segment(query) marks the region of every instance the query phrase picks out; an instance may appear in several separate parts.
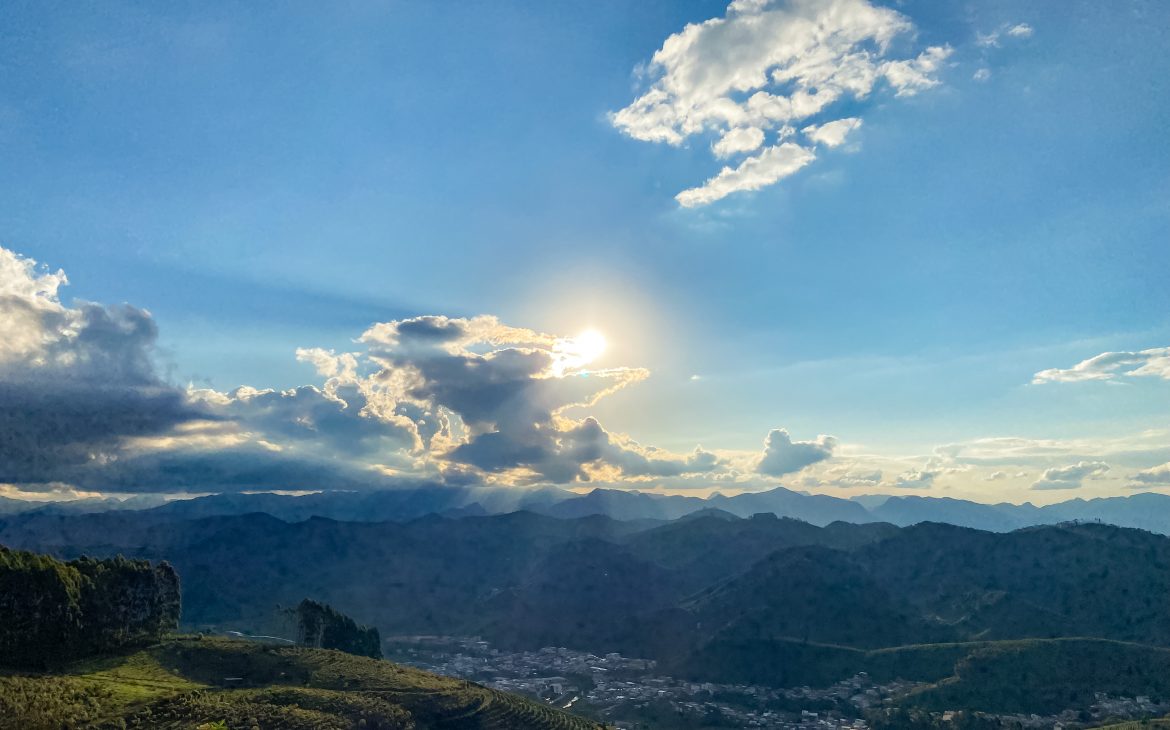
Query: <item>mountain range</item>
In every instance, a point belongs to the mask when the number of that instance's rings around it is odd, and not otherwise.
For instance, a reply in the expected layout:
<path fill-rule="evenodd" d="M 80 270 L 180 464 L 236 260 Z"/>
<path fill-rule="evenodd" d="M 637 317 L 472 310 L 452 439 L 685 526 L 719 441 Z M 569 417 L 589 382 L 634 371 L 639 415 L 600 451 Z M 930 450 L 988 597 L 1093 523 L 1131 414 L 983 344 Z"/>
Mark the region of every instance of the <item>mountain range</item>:
<path fill-rule="evenodd" d="M 768 684 L 834 681 L 871 667 L 873 651 L 917 645 L 960 646 L 922 664 L 919 653 L 908 654 L 912 673 L 954 666 L 976 643 L 1080 637 L 1170 647 L 1170 617 L 1164 606 L 1170 591 L 1170 538 L 1150 532 L 1095 523 L 1032 527 L 1001 533 L 930 522 L 902 527 L 883 522 L 814 524 L 763 512 L 746 519 L 711 507 L 673 520 L 616 520 L 604 515 L 563 518 L 522 511 L 499 515 L 448 517 L 432 514 L 404 521 L 342 521 L 319 517 L 290 522 L 265 513 L 184 517 L 171 504 L 165 509 L 78 514 L 26 513 L 0 519 L 0 544 L 66 557 L 118 555 L 169 561 L 183 577 L 183 625 L 191 630 L 276 632 L 281 609 L 313 595 L 387 635 L 478 635 L 500 647 L 523 649 L 559 646 L 653 658 L 672 674 L 700 679 Z"/>
<path fill-rule="evenodd" d="M 145 496 L 125 500 L 103 499 L 39 503 L 0 497 L 0 516 L 29 513 L 48 514 L 76 514 L 109 511 L 133 511 L 150 520 L 236 515 L 260 512 L 288 521 L 303 521 L 314 516 L 345 521 L 405 521 L 431 514 L 454 517 L 500 514 L 521 510 L 562 518 L 602 515 L 621 520 L 674 520 L 690 514 L 718 510 L 741 518 L 765 512 L 822 526 L 837 521 L 856 523 L 885 522 L 903 527 L 921 522 L 939 522 L 1001 533 L 1029 526 L 1076 521 L 1094 521 L 1170 534 L 1170 495 L 1148 492 L 1119 497 L 1070 500 L 1046 506 L 1007 503 L 989 504 L 951 498 L 910 495 L 866 495 L 848 499 L 806 493 L 779 487 L 766 491 L 728 496 L 716 493 L 707 498 L 599 488 L 582 494 L 551 487 L 524 489 L 424 485 L 408 489 L 355 492 L 336 491 L 297 495 L 268 493 L 222 494 L 165 502 Z"/>

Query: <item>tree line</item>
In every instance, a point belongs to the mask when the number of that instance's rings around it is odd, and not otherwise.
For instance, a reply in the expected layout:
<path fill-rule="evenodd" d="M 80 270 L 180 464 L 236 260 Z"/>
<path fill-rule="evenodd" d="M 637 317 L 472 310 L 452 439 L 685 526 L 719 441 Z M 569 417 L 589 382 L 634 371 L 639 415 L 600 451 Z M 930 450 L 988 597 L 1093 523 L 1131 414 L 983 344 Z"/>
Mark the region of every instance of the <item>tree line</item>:
<path fill-rule="evenodd" d="M 65 661 L 156 641 L 178 626 L 180 611 L 179 576 L 169 564 L 122 558 L 96 559 L 85 557 L 66 562 L 44 555 L 0 547 L 0 666 L 42 668 Z"/>
<path fill-rule="evenodd" d="M 359 625 L 351 618 L 337 611 L 329 605 L 306 598 L 296 607 L 288 610 L 296 621 L 297 631 L 297 643 L 303 646 L 338 650 L 353 654 L 380 659 L 382 655 L 380 634 L 376 628 Z"/>

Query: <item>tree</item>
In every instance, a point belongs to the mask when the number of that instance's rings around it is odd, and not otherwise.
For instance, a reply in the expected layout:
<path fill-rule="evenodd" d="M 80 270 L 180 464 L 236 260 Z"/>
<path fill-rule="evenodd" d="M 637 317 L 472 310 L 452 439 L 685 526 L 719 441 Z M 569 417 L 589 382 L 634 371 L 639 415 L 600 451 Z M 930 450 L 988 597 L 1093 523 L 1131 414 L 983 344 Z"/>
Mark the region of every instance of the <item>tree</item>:
<path fill-rule="evenodd" d="M 297 622 L 297 641 L 300 645 L 344 651 L 348 653 L 376 658 L 382 658 L 380 634 L 376 628 L 360 626 L 351 618 L 337 611 L 328 605 L 306 598 L 294 609 L 290 609 Z"/>

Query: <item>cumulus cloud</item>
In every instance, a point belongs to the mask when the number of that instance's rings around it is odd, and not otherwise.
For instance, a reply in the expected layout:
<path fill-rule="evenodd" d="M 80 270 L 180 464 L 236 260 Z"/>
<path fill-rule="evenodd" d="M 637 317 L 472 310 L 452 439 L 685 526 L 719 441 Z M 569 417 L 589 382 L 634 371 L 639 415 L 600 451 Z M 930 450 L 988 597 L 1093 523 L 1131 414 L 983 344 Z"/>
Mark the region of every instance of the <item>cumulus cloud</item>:
<path fill-rule="evenodd" d="M 31 260 L 0 247 L 0 482 L 16 483 L 70 481 L 80 470 L 116 459 L 122 439 L 158 434 L 204 414 L 189 404 L 182 391 L 164 382 L 156 373 L 152 358 L 157 329 L 149 312 L 129 306 L 110 307 L 84 302 L 68 307 L 59 299 L 59 289 L 68 282 L 63 272 L 49 272 Z"/>
<path fill-rule="evenodd" d="M 1103 381 L 1117 380 L 1121 377 L 1152 377 L 1170 380 L 1170 346 L 1137 351 L 1106 352 L 1082 361 L 1067 369 L 1048 369 L 1035 373 L 1032 384 L 1079 382 L 1092 380 Z"/>
<path fill-rule="evenodd" d="M 896 476 L 891 485 L 896 488 L 903 489 L 925 489 L 932 486 L 936 478 L 941 472 L 940 470 L 927 468 L 923 469 L 914 469 L 906 471 Z"/>
<path fill-rule="evenodd" d="M 759 127 L 737 127 L 727 131 L 711 148 L 718 158 L 725 158 L 736 154 L 748 152 L 758 149 L 763 143 L 765 138 L 764 132 Z"/>
<path fill-rule="evenodd" d="M 837 445 L 836 438 L 826 435 L 820 435 L 812 441 L 793 441 L 786 429 L 773 429 L 767 436 L 764 443 L 765 447 L 762 457 L 756 466 L 756 472 L 770 476 L 779 476 L 799 471 L 810 465 L 829 459 Z"/>
<path fill-rule="evenodd" d="M 218 491 L 252 489 L 349 489 L 429 482 L 560 483 L 598 479 L 639 480 L 717 475 L 727 470 L 725 460 L 698 447 L 688 454 L 674 454 L 605 430 L 594 418 L 572 414 L 648 376 L 643 368 L 589 368 L 597 344 L 508 325 L 491 316 L 457 318 L 435 315 L 375 323 L 357 338 L 355 351 L 338 353 L 318 348 L 300 348 L 295 356 L 315 369 L 320 381 L 280 391 L 244 386 L 227 391 L 176 387 L 157 374 L 153 354 L 158 329 L 147 311 L 130 306 L 110 307 L 81 302 L 68 307 L 58 295 L 68 278 L 0 248 L 0 481 L 30 491 L 80 488 L 116 492 Z"/>
<path fill-rule="evenodd" d="M 702 185 L 675 196 L 683 207 L 702 206 L 738 191 L 757 190 L 795 173 L 815 158 L 814 147 L 839 145 L 860 120 L 833 116 L 835 108 L 846 102 L 866 99 L 879 86 L 906 97 L 938 84 L 937 75 L 952 49 L 935 45 L 916 53 L 900 51 L 914 38 L 914 24 L 902 14 L 864 0 L 737 0 L 729 5 L 724 16 L 693 24 L 670 36 L 653 56 L 647 70 L 652 81 L 648 89 L 626 107 L 610 116 L 615 127 L 634 139 L 678 145 L 694 135 L 713 134 L 719 138 L 711 147 L 718 158 L 755 152 L 736 167 L 727 167 Z M 805 145 L 785 140 L 794 134 L 794 124 L 820 120 L 804 127 Z"/>
<path fill-rule="evenodd" d="M 828 147 L 837 147 L 844 143 L 849 133 L 861 126 L 862 121 L 858 118 L 846 118 L 819 125 L 809 125 L 801 130 L 807 139 L 816 144 L 822 144 Z"/>
<path fill-rule="evenodd" d="M 1061 467 L 1053 467 L 1045 470 L 1039 479 L 1030 487 L 1035 490 L 1066 489 L 1075 489 L 1081 487 L 1085 479 L 1097 478 L 1102 476 L 1111 468 L 1107 463 L 1098 461 L 1082 461 L 1075 464 Z"/>
<path fill-rule="evenodd" d="M 601 476 L 617 476 L 631 478 L 656 477 L 674 477 L 716 471 L 722 463 L 717 456 L 698 447 L 687 456 L 678 456 L 654 447 L 645 447 L 607 432 L 595 418 L 587 417 L 560 436 L 559 449 L 551 454 L 552 470 L 546 467 L 541 471 L 559 481 L 570 481 L 574 479 L 591 480 L 590 471 L 595 471 Z"/>
<path fill-rule="evenodd" d="M 357 454 L 415 448 L 420 442 L 419 430 L 403 408 L 394 407 L 384 413 L 355 382 L 343 384 L 331 380 L 322 388 L 310 385 L 279 391 L 240 387 L 227 394 L 196 392 L 191 394 L 193 398 L 203 399 L 208 411 L 224 419 L 246 424 L 248 429 L 275 443 L 290 441 L 305 444 L 314 444 L 325 450 L 347 454 Z"/>
<path fill-rule="evenodd" d="M 1170 462 L 1130 474 L 1129 479 L 1137 483 L 1135 486 L 1139 487 L 1144 486 L 1170 486 Z"/>

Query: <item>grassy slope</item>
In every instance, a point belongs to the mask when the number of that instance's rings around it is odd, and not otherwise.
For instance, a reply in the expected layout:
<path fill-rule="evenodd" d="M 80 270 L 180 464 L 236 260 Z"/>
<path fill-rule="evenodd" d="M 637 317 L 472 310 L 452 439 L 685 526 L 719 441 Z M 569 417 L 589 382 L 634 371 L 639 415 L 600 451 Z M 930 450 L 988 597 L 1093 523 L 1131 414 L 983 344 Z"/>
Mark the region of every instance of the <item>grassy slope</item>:
<path fill-rule="evenodd" d="M 178 638 L 127 656 L 83 663 L 51 675 L 0 674 L 0 729 L 114 728 L 131 727 L 190 730 L 204 723 L 226 722 L 228 728 L 305 730 L 363 728 L 563 728 L 567 730 L 595 727 L 593 723 L 517 696 L 385 662 L 330 651 L 270 646 L 223 639 Z M 224 687 L 226 677 L 242 677 L 247 687 Z"/>

